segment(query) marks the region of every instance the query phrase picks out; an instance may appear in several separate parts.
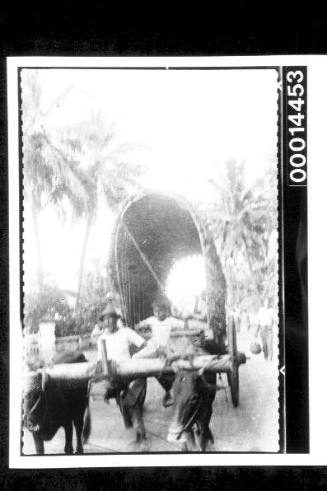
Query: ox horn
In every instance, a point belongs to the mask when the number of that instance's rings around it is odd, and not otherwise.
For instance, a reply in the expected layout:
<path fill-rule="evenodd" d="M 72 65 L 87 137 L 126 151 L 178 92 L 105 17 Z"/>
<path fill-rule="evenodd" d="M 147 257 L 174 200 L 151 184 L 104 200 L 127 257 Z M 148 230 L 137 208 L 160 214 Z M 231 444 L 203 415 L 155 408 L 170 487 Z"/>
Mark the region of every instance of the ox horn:
<path fill-rule="evenodd" d="M 44 393 L 46 386 L 47 382 L 48 384 L 49 378 L 50 378 L 48 373 L 46 371 L 42 370 L 41 374 L 42 378 L 41 384 L 41 388 Z"/>

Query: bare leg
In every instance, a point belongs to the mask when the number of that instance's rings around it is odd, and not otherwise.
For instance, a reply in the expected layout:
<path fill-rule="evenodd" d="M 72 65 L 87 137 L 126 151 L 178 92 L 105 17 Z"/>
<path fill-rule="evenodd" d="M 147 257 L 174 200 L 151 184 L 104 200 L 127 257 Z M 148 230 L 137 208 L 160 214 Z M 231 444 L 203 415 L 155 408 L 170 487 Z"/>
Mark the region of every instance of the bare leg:
<path fill-rule="evenodd" d="M 137 403 L 137 404 L 132 410 L 132 415 L 133 425 L 136 431 L 136 443 L 138 451 L 143 452 L 149 451 L 149 443 L 146 439 L 146 435 L 143 418 L 143 408 L 142 404 Z"/>
<path fill-rule="evenodd" d="M 170 406 L 173 404 L 173 400 L 170 391 L 172 387 L 174 380 L 175 376 L 173 375 L 172 375 L 167 374 L 156 377 L 158 381 L 165 391 L 166 393 L 163 399 L 163 405 L 166 407 Z"/>
<path fill-rule="evenodd" d="M 132 420 L 134 429 L 136 430 L 136 442 L 140 442 L 146 438 L 144 423 L 143 418 L 143 413 L 142 409 L 143 409 L 141 405 L 137 403 L 133 409 L 131 411 Z"/>
<path fill-rule="evenodd" d="M 272 360 L 273 358 L 273 333 L 271 329 L 268 335 L 268 343 L 269 359 Z"/>
<path fill-rule="evenodd" d="M 156 358 L 157 356 L 157 350 L 155 346 L 153 344 L 151 340 L 149 340 L 146 346 L 141 350 L 134 354 L 132 358 L 134 359 L 145 358 Z"/>
<path fill-rule="evenodd" d="M 267 338 L 267 334 L 266 329 L 263 329 L 262 334 L 261 332 L 261 337 L 263 352 L 265 360 L 268 360 L 268 351 Z"/>

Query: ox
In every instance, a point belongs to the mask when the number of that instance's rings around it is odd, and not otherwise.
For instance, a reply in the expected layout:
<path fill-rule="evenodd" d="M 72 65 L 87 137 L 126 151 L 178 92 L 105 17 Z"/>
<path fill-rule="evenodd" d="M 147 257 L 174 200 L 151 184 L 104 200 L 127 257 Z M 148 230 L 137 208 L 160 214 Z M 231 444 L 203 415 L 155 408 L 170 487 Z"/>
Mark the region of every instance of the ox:
<path fill-rule="evenodd" d="M 66 454 L 73 454 L 72 438 L 74 424 L 77 440 L 76 453 L 83 454 L 83 441 L 87 441 L 90 431 L 90 418 L 88 404 L 88 383 L 87 379 L 79 380 L 59 380 L 53 379 L 44 370 L 27 372 L 24 390 L 24 426 L 32 432 L 37 454 L 44 454 L 44 442 L 52 439 L 61 426 L 65 431 L 65 443 L 64 450 Z M 55 364 L 87 362 L 86 357 L 81 353 L 68 352 L 58 355 L 55 360 Z"/>
<path fill-rule="evenodd" d="M 177 373 L 172 387 L 173 409 L 173 416 L 168 435 L 168 441 L 174 442 L 178 441 L 182 442 L 181 451 L 188 451 L 197 446 L 201 451 L 205 452 L 209 442 L 214 443 L 214 439 L 209 426 L 212 413 L 212 406 L 215 396 L 217 390 L 223 389 L 223 386 L 216 385 L 216 373 L 205 372 L 205 369 L 197 370 L 189 370 L 177 369 Z M 218 345 L 213 341 L 209 340 L 200 343 L 203 354 L 216 354 L 220 351 Z"/>
<path fill-rule="evenodd" d="M 215 385 L 216 374 L 207 373 L 201 375 L 195 371 L 178 370 L 173 386 L 172 391 L 174 401 L 173 408 L 173 420 L 169 430 L 168 440 L 173 442 L 179 439 L 182 443 L 181 451 L 186 451 L 191 450 L 196 443 L 201 451 L 205 452 L 209 442 L 215 443 L 209 425 L 212 413 L 212 403 L 214 401 L 216 390 L 220 388 Z"/>

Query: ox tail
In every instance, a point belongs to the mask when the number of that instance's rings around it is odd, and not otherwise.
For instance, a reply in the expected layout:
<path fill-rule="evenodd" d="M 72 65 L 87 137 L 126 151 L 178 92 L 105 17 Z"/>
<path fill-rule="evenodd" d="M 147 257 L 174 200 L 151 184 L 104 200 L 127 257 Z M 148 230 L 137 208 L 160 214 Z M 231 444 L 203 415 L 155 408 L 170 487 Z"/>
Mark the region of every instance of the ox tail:
<path fill-rule="evenodd" d="M 88 402 L 84 416 L 84 422 L 82 434 L 82 439 L 83 443 L 87 443 L 89 439 L 91 431 L 91 421 L 89 404 Z"/>

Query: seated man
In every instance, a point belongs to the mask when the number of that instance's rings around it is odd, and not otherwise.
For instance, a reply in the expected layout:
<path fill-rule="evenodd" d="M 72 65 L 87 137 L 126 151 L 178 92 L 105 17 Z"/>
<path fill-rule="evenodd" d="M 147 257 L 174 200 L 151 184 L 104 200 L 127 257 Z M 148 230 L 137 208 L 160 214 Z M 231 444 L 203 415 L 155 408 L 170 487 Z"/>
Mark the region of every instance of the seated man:
<path fill-rule="evenodd" d="M 142 321 L 136 326 L 136 330 L 139 328 L 145 328 L 147 327 L 151 329 L 151 338 L 143 349 L 134 354 L 132 358 L 144 358 L 159 357 L 167 353 L 167 350 L 170 338 L 171 331 L 175 329 L 180 329 L 185 327 L 185 321 L 175 318 L 170 315 L 170 303 L 168 299 L 162 295 L 158 295 L 152 304 L 154 315 Z M 174 375 L 160 375 L 157 379 L 166 392 L 166 393 L 163 399 L 163 405 L 166 407 L 172 405 L 172 400 L 170 390 L 174 379 Z"/>
<path fill-rule="evenodd" d="M 98 340 L 98 364 L 101 364 L 102 356 L 101 346 L 104 339 L 105 343 L 108 361 L 122 362 L 131 359 L 130 352 L 131 347 L 138 349 L 142 348 L 145 344 L 145 340 L 134 331 L 128 327 L 124 327 L 118 328 L 117 321 L 120 316 L 110 302 L 102 314 L 104 331 L 100 336 Z M 126 427 L 134 426 L 137 433 L 137 441 L 142 441 L 145 437 L 145 432 L 142 415 L 143 411 L 143 405 L 146 388 L 146 379 L 140 378 L 128 383 L 113 380 L 113 386 L 108 390 L 107 399 L 112 394 L 116 395 L 116 400 L 122 414 L 124 421 Z"/>
<path fill-rule="evenodd" d="M 136 331 L 140 328 L 149 328 L 151 331 L 151 338 L 148 342 L 146 347 L 133 356 L 136 358 L 147 358 L 161 356 L 167 348 L 171 332 L 175 329 L 183 329 L 185 326 L 185 321 L 171 316 L 170 313 L 170 302 L 166 297 L 159 295 L 156 298 L 152 304 L 154 315 L 148 318 L 143 320 L 136 326 Z"/>

